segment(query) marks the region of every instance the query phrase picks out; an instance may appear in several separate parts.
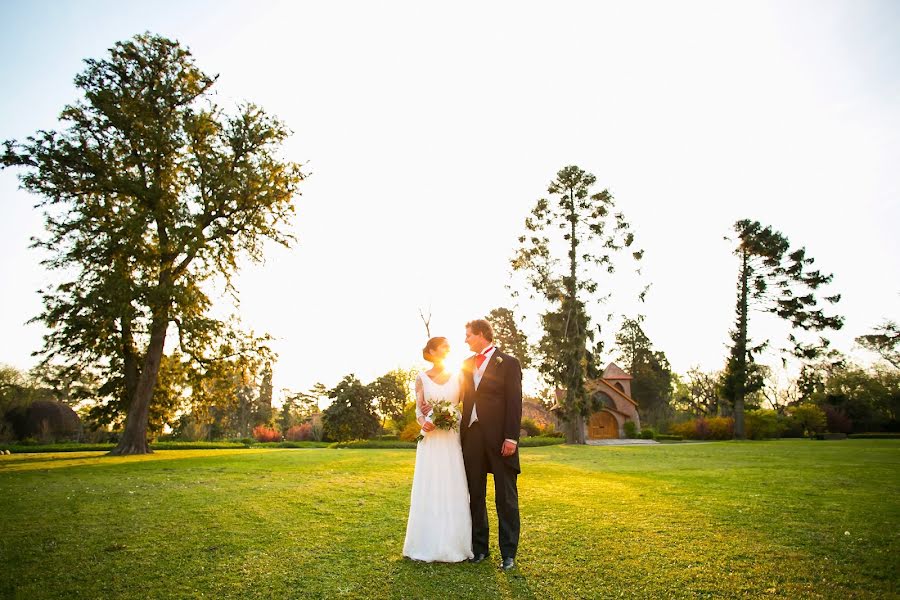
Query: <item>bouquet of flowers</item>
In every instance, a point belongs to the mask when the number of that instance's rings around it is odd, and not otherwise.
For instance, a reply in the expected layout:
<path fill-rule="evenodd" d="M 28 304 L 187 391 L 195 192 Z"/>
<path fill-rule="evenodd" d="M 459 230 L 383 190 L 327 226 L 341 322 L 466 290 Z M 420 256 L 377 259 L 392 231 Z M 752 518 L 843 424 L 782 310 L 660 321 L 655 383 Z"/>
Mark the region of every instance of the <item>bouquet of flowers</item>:
<path fill-rule="evenodd" d="M 426 416 L 425 420 L 435 425 L 436 429 L 458 431 L 459 427 L 459 422 L 461 415 L 457 407 L 453 405 L 446 399 L 436 399 L 431 403 L 432 409 L 430 413 Z M 416 438 L 416 442 L 420 441 L 425 438 L 426 433 L 423 428 Z"/>

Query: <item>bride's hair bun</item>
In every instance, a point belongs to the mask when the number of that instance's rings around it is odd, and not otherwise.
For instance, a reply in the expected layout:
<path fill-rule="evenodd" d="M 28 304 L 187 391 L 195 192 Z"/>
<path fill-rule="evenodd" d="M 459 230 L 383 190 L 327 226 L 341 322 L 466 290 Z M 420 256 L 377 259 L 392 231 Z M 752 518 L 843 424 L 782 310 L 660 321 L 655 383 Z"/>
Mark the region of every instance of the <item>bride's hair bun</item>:
<path fill-rule="evenodd" d="M 440 347 L 444 343 L 448 342 L 447 338 L 443 337 L 434 337 L 429 339 L 422 351 L 423 358 L 429 362 L 433 362 L 432 357 L 432 353 Z"/>

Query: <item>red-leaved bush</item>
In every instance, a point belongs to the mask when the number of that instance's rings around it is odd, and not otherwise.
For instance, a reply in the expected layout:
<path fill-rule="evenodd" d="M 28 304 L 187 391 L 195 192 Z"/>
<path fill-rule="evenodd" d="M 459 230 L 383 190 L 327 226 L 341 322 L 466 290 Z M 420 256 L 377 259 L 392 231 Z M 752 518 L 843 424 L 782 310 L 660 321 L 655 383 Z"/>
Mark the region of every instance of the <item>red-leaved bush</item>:
<path fill-rule="evenodd" d="M 285 435 L 285 439 L 289 441 L 308 441 L 312 439 L 312 425 L 309 423 L 305 423 L 293 426 L 286 431 Z"/>
<path fill-rule="evenodd" d="M 261 425 L 254 428 L 252 434 L 255 439 L 260 442 L 277 442 L 282 440 L 281 434 L 277 430 Z"/>

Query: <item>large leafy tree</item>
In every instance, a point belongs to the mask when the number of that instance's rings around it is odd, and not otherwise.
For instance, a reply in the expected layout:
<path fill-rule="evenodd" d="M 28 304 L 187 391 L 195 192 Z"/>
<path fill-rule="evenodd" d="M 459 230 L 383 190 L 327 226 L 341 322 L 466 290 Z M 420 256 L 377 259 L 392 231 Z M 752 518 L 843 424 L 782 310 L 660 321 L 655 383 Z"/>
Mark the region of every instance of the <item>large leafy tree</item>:
<path fill-rule="evenodd" d="M 379 377 L 367 386 L 372 397 L 374 403 L 382 417 L 382 427 L 386 419 L 392 419 L 395 423 L 401 420 L 405 406 L 412 400 L 412 384 L 416 372 L 397 368 Z"/>
<path fill-rule="evenodd" d="M 504 307 L 499 307 L 490 311 L 486 319 L 491 323 L 494 335 L 494 340 L 500 348 L 516 357 L 520 362 L 522 369 L 530 368 L 532 361 L 532 351 L 526 336 L 520 327 L 513 311 Z"/>
<path fill-rule="evenodd" d="M 602 349 L 592 322 L 592 308 L 609 295 L 600 287 L 604 276 L 615 272 L 615 255 L 633 245 L 634 236 L 623 214 L 616 211 L 613 197 L 607 189 L 592 191 L 597 178 L 576 166 L 567 166 L 559 171 L 548 187 L 548 198 L 539 199 L 525 222 L 526 233 L 519 238 L 520 247 L 510 262 L 514 271 L 523 273 L 532 297 L 540 298 L 546 307 L 540 318 L 544 334 L 537 344 L 538 369 L 549 384 L 567 390 L 560 404 L 561 415 L 568 423 L 569 442 L 584 443 L 583 420 L 597 405 L 585 389 L 585 378 L 599 376 L 599 354 Z M 639 260 L 644 251 L 631 251 L 632 258 Z"/>
<path fill-rule="evenodd" d="M 695 416 L 716 416 L 720 414 L 723 402 L 721 395 L 721 372 L 705 372 L 695 367 L 687 372 L 684 377 L 675 377 L 673 402 L 677 409 Z"/>
<path fill-rule="evenodd" d="M 625 368 L 633 377 L 631 388 L 633 397 L 638 401 L 642 421 L 656 425 L 668 416 L 673 386 L 673 373 L 664 352 L 656 350 L 641 325 L 644 319 L 643 314 L 635 318 L 624 318 L 621 326 L 615 337 L 620 360 Z"/>
<path fill-rule="evenodd" d="M 369 438 L 375 434 L 379 426 L 379 421 L 373 410 L 371 390 L 351 374 L 343 378 L 328 394 L 332 401 L 331 405 L 323 411 L 323 427 L 325 437 L 331 440 L 338 441 Z"/>
<path fill-rule="evenodd" d="M 61 118 L 68 126 L 60 131 L 42 131 L 23 142 L 6 141 L 2 165 L 25 167 L 22 186 L 41 197 L 48 236 L 35 244 L 51 254 L 45 265 L 59 270 L 64 281 L 43 291 L 44 311 L 37 317 L 49 327 L 43 353 L 68 365 L 101 364 L 108 378 L 105 392 L 116 397 L 127 410 L 126 427 L 114 454 L 147 453 L 148 416 L 170 327 L 174 327 L 185 356 L 204 356 L 223 333 L 223 324 L 209 316 L 211 301 L 203 289 L 209 278 L 222 277 L 229 291 L 241 255 L 260 260 L 265 240 L 288 245 L 292 239 L 285 229 L 294 211 L 293 200 L 303 176 L 300 166 L 278 157 L 280 146 L 289 133 L 285 125 L 250 103 L 243 105 L 230 117 L 213 103 L 214 78 L 199 70 L 187 49 L 167 38 L 146 34 L 114 45 L 107 58 L 86 60 L 87 67 L 74 81 L 85 97 L 62 110 Z"/>
<path fill-rule="evenodd" d="M 768 345 L 767 341 L 755 345 L 749 334 L 749 318 L 752 310 L 772 313 L 789 323 L 793 330 L 820 332 L 829 329 L 841 329 L 843 322 L 842 316 L 826 315 L 816 299 L 816 292 L 831 281 L 832 276 L 811 269 L 815 259 L 807 256 L 805 248 L 791 250 L 788 239 L 780 233 L 755 221 L 741 220 L 733 225 L 737 236 L 737 243 L 734 253 L 738 258 L 739 264 L 735 326 L 731 335 L 733 342 L 723 375 L 722 386 L 724 396 L 732 403 L 734 414 L 734 436 L 738 439 L 744 438 L 744 405 L 746 396 L 761 389 L 764 384 L 764 373 L 754 358 Z M 814 360 L 826 351 L 829 345 L 828 339 L 821 335 L 816 343 L 805 343 L 791 333 L 788 338 L 793 345 L 788 352 L 803 360 Z M 836 304 L 840 299 L 840 294 L 822 298 L 827 304 Z"/>

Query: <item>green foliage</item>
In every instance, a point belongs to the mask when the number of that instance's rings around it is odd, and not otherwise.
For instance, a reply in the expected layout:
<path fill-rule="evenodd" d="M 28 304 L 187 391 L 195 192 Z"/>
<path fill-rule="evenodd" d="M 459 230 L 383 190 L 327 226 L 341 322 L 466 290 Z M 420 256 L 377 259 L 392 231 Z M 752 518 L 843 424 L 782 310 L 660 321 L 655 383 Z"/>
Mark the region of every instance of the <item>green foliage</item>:
<path fill-rule="evenodd" d="M 61 131 L 42 130 L 22 143 L 7 140 L 1 165 L 23 167 L 22 187 L 40 197 L 39 206 L 45 209 L 47 237 L 34 243 L 51 257 L 43 264 L 61 273 L 63 281 L 42 291 L 44 309 L 37 318 L 48 326 L 42 354 L 65 365 L 94 368 L 103 382 L 99 392 L 129 416 L 117 453 L 145 453 L 149 411 L 170 326 L 176 329 L 180 350 L 202 371 L 228 327 L 208 314 L 212 301 L 204 291 L 206 282 L 221 277 L 230 293 L 239 258 L 261 259 L 265 241 L 290 245 L 287 229 L 294 211 L 293 201 L 303 176 L 299 165 L 281 160 L 278 153 L 289 132 L 285 125 L 252 104 L 241 105 L 233 116 L 227 116 L 214 103 L 214 79 L 197 68 L 189 52 L 176 42 L 148 33 L 113 45 L 107 58 L 86 60 L 87 69 L 74 79 L 84 98 L 64 108 L 61 117 L 67 128 Z"/>
<path fill-rule="evenodd" d="M 327 397 L 328 391 L 325 385 L 317 382 L 308 392 L 291 392 L 286 389 L 279 414 L 278 421 L 281 431 L 287 431 L 297 425 L 307 422 L 316 414 L 320 412 L 319 403 L 322 399 Z M 313 427 L 314 433 L 317 428 Z"/>
<path fill-rule="evenodd" d="M 494 335 L 494 341 L 503 351 L 514 356 L 518 359 L 523 370 L 530 368 L 532 361 L 532 350 L 524 333 L 521 329 L 512 310 L 504 307 L 493 308 L 487 316 L 487 319 L 491 324 Z"/>
<path fill-rule="evenodd" d="M 790 252 L 788 239 L 780 233 L 755 221 L 742 220 L 735 223 L 734 228 L 738 236 L 738 244 L 734 251 L 739 260 L 739 271 L 736 310 L 736 323 L 731 335 L 733 343 L 722 379 L 723 396 L 732 403 L 735 417 L 735 438 L 745 438 L 744 417 L 744 397 L 764 387 L 763 374 L 754 358 L 767 346 L 768 342 L 754 345 L 749 335 L 749 316 L 751 309 L 772 313 L 785 320 L 795 329 L 818 331 L 842 328 L 843 317 L 826 315 L 817 303 L 816 292 L 831 281 L 833 275 L 824 275 L 819 271 L 810 269 L 815 259 L 807 257 L 804 247 Z M 825 353 L 830 342 L 822 335 L 817 343 L 805 344 L 792 333 L 788 338 L 793 345 L 789 352 L 802 360 L 813 360 Z M 840 294 L 824 297 L 826 303 L 833 304 L 840 300 Z"/>
<path fill-rule="evenodd" d="M 684 439 L 681 435 L 665 434 L 661 434 L 657 433 L 655 437 L 656 441 L 680 441 Z"/>
<path fill-rule="evenodd" d="M 641 326 L 644 316 L 640 315 L 636 318 L 624 318 L 621 328 L 615 337 L 617 347 L 622 365 L 633 378 L 631 385 L 631 394 L 638 402 L 638 408 L 642 421 L 654 424 L 665 422 L 671 415 L 671 403 L 674 384 L 674 376 L 664 352 L 654 350 L 651 342 Z"/>
<path fill-rule="evenodd" d="M 773 410 L 764 409 L 748 410 L 745 415 L 746 416 L 745 425 L 747 438 L 757 440 L 761 439 L 780 438 L 782 433 L 787 429 L 786 419 Z"/>
<path fill-rule="evenodd" d="M 330 448 L 339 449 L 353 448 L 356 449 L 383 449 L 387 448 L 396 449 L 414 449 L 418 445 L 414 442 L 399 440 L 382 440 L 370 439 L 368 440 L 353 440 L 349 441 L 335 442 L 329 445 Z"/>
<path fill-rule="evenodd" d="M 395 369 L 381 376 L 367 386 L 375 405 L 382 416 L 397 422 L 401 420 L 405 406 L 412 401 L 412 388 L 416 371 L 400 369 Z"/>
<path fill-rule="evenodd" d="M 599 301 L 601 274 L 615 272 L 615 255 L 633 246 L 634 236 L 622 213 L 615 211 L 615 202 L 608 190 L 591 192 L 597 178 L 576 166 L 567 166 L 559 171 L 548 187 L 549 198 L 539 199 L 525 222 L 526 233 L 519 238 L 520 246 L 511 262 L 513 271 L 523 274 L 531 296 L 541 298 L 547 309 L 540 315 L 543 334 L 536 347 L 539 370 L 547 384 L 567 391 L 561 401 L 560 415 L 570 423 L 571 441 L 584 443 L 581 420 L 598 407 L 585 389 L 585 379 L 597 377 L 600 373 L 599 362 L 602 344 L 594 341 L 596 332 L 587 303 Z M 638 261 L 643 254 L 642 250 L 630 253 Z"/>
<path fill-rule="evenodd" d="M 329 442 L 315 441 L 296 441 L 284 440 L 286 441 L 274 442 L 254 442 L 252 445 L 253 448 L 288 448 L 301 449 L 326 448 L 330 446 Z"/>
<path fill-rule="evenodd" d="M 826 417 L 824 412 L 816 405 L 810 403 L 806 403 L 791 408 L 790 413 L 792 418 L 802 429 L 805 435 L 813 435 L 825 431 L 826 423 Z"/>
<path fill-rule="evenodd" d="M 822 383 L 808 396 L 808 400 L 814 403 L 827 412 L 832 411 L 844 416 L 849 420 L 848 429 L 857 432 L 870 432 L 882 430 L 895 430 L 900 428 L 900 370 L 889 367 L 877 366 L 868 370 L 853 365 L 845 364 L 830 369 L 825 373 Z"/>
<path fill-rule="evenodd" d="M 893 321 L 886 320 L 886 321 L 874 329 L 873 333 L 861 336 L 856 338 L 856 342 L 863 347 L 878 354 L 881 358 L 889 363 L 894 367 L 900 369 L 900 327 Z"/>
<path fill-rule="evenodd" d="M 403 427 L 398 436 L 401 441 L 405 441 L 412 442 L 420 435 L 421 427 L 417 421 L 411 420 Z"/>
<path fill-rule="evenodd" d="M 331 405 L 323 411 L 324 436 L 326 440 L 339 442 L 360 439 L 366 439 L 372 437 L 379 430 L 379 421 L 372 409 L 372 397 L 370 389 L 359 381 L 353 374 L 347 376 L 334 388 L 328 391 L 328 395 L 332 400 Z"/>
<path fill-rule="evenodd" d="M 52 444 L 32 443 L 0 444 L 0 450 L 10 450 L 14 453 L 39 453 L 108 451 L 115 447 L 115 443 L 85 443 L 69 442 Z M 195 442 L 170 441 L 166 442 L 155 442 L 150 445 L 153 450 L 191 450 L 214 449 L 237 449 L 251 447 L 246 443 L 221 441 L 213 442 Z"/>
<path fill-rule="evenodd" d="M 565 438 L 559 436 L 547 435 L 541 435 L 539 436 L 528 436 L 520 438 L 518 446 L 521 448 L 549 446 L 564 444 L 565 442 Z"/>
<path fill-rule="evenodd" d="M 848 435 L 848 438 L 855 439 L 900 439 L 900 432 L 868 432 L 866 433 L 856 433 Z"/>
<path fill-rule="evenodd" d="M 696 367 L 688 371 L 683 378 L 675 376 L 674 385 L 674 405 L 679 411 L 696 416 L 715 416 L 721 414 L 722 408 L 726 403 L 721 394 L 721 372 L 705 372 Z"/>
<path fill-rule="evenodd" d="M 642 428 L 640 434 L 640 439 L 647 439 L 651 440 L 656 438 L 656 431 L 652 428 L 648 427 L 646 428 Z"/>
<path fill-rule="evenodd" d="M 676 424 L 671 427 L 671 434 L 679 436 L 687 439 L 708 440 L 727 440 L 732 438 L 734 434 L 734 419 L 731 417 L 699 417 L 694 419 Z"/>
<path fill-rule="evenodd" d="M 631 439 L 638 439 L 638 433 L 636 424 L 632 421 L 626 421 L 623 426 L 623 430 L 626 438 Z"/>
<path fill-rule="evenodd" d="M 525 431 L 528 436 L 537 436 L 541 434 L 541 429 L 539 425 L 532 419 L 526 417 L 521 420 L 521 429 Z"/>

